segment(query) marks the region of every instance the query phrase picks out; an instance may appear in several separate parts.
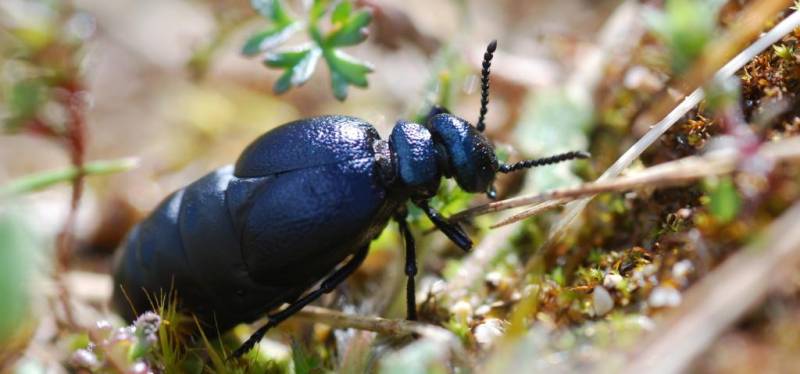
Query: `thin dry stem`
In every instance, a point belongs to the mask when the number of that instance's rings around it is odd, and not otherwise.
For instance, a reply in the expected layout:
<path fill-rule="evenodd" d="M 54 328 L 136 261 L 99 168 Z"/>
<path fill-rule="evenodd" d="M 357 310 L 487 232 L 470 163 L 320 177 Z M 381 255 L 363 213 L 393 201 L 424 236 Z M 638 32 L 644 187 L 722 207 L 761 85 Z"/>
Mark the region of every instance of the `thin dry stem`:
<path fill-rule="evenodd" d="M 380 334 L 398 337 L 418 335 L 449 345 L 459 362 L 469 362 L 463 347 L 457 337 L 447 330 L 437 326 L 414 321 L 395 319 L 387 319 L 379 317 L 347 314 L 338 311 L 316 306 L 306 306 L 293 317 L 304 319 L 318 323 L 322 323 L 335 328 L 351 328 L 375 332 Z"/>
<path fill-rule="evenodd" d="M 703 177 L 732 173 L 740 157 L 733 151 L 719 151 L 705 156 L 693 156 L 657 165 L 633 174 L 614 179 L 594 182 L 570 188 L 549 191 L 538 194 L 517 197 L 474 207 L 453 215 L 457 220 L 529 205 L 538 204 L 532 208 L 516 214 L 497 222 L 492 228 L 503 226 L 531 216 L 539 212 L 582 197 L 608 192 L 620 192 L 643 186 L 654 187 L 663 187 L 690 182 Z M 800 158 L 800 138 L 794 137 L 765 144 L 753 157 L 764 157 L 774 161 Z"/>
<path fill-rule="evenodd" d="M 429 334 L 433 331 L 434 333 L 450 333 L 445 331 L 435 332 L 442 329 L 435 326 L 413 321 L 397 319 L 387 319 L 379 317 L 347 314 L 338 311 L 316 306 L 307 306 L 295 315 L 297 318 L 306 319 L 318 323 L 322 323 L 335 328 L 351 328 L 376 332 L 381 334 L 399 337 L 417 334 L 424 335 Z"/>
<path fill-rule="evenodd" d="M 626 191 L 639 187 L 663 187 L 683 184 L 705 177 L 726 174 L 734 172 L 740 157 L 734 150 L 715 152 L 706 156 L 693 156 L 657 165 L 633 174 L 610 180 L 593 182 L 570 188 L 550 191 L 539 194 L 518 197 L 476 207 L 459 213 L 460 217 L 480 215 L 534 204 L 539 204 L 534 207 L 500 220 L 491 227 L 495 228 L 510 224 L 532 216 L 543 210 L 543 207 L 552 208 L 564 202 L 601 193 Z M 762 157 L 775 161 L 800 158 L 800 138 L 794 137 L 766 144 L 753 157 Z"/>

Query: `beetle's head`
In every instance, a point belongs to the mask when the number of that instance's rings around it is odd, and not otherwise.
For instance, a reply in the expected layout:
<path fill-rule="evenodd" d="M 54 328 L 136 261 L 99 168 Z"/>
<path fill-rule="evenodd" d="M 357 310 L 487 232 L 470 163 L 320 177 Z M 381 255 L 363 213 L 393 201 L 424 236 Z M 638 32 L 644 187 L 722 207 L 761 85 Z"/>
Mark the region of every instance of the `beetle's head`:
<path fill-rule="evenodd" d="M 427 118 L 424 127 L 418 124 L 402 121 L 398 122 L 391 133 L 388 149 L 376 151 L 382 161 L 385 179 L 387 184 L 399 183 L 414 199 L 427 199 L 436 194 L 442 176 L 455 179 L 457 183 L 463 190 L 473 193 L 486 193 L 491 198 L 495 197 L 493 183 L 497 173 L 508 173 L 533 167 L 555 163 L 572 159 L 589 157 L 587 152 L 570 152 L 541 159 L 526 160 L 511 164 L 502 164 L 498 162 L 492 143 L 483 135 L 485 115 L 488 111 L 489 83 L 489 70 L 496 45 L 495 40 L 488 45 L 483 61 L 481 75 L 481 107 L 478 121 L 475 127 L 465 120 L 450 113 L 445 108 L 433 107 Z"/>
<path fill-rule="evenodd" d="M 488 45 L 483 57 L 481 75 L 481 106 L 478 121 L 474 127 L 467 121 L 450 113 L 444 108 L 434 107 L 428 117 L 426 125 L 432 136 L 436 148 L 439 169 L 445 177 L 453 177 L 463 190 L 474 193 L 485 193 L 491 198 L 496 197 L 493 183 L 497 173 L 508 173 L 533 167 L 579 158 L 588 158 L 589 154 L 585 152 L 569 152 L 541 159 L 526 160 L 511 164 L 503 164 L 498 162 L 492 143 L 484 136 L 485 118 L 488 111 L 489 93 L 489 71 L 492 59 L 497 45 L 495 40 Z"/>
<path fill-rule="evenodd" d="M 465 191 L 475 193 L 490 192 L 499 166 L 492 144 L 483 134 L 465 120 L 449 113 L 440 113 L 431 117 L 427 124 L 437 150 L 438 165 L 444 176 L 454 178 L 460 187 Z"/>

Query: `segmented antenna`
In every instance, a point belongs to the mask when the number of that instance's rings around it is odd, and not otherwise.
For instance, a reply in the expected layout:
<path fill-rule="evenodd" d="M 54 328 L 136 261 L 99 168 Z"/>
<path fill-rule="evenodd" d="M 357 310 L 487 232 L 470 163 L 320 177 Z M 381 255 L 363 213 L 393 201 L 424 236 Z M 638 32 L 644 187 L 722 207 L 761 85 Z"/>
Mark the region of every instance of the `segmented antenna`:
<path fill-rule="evenodd" d="M 498 172 L 504 173 L 508 173 L 523 169 L 552 164 L 574 159 L 586 159 L 592 157 L 588 152 L 580 151 L 574 151 L 539 159 L 526 160 L 511 164 L 501 164 L 499 167 Z"/>
<path fill-rule="evenodd" d="M 485 117 L 488 111 L 489 93 L 489 77 L 491 62 L 492 58 L 497 46 L 496 40 L 493 40 L 487 47 L 486 51 L 483 58 L 481 76 L 481 105 L 479 118 L 476 127 L 478 131 L 483 132 L 485 128 L 485 122 L 484 124 Z"/>

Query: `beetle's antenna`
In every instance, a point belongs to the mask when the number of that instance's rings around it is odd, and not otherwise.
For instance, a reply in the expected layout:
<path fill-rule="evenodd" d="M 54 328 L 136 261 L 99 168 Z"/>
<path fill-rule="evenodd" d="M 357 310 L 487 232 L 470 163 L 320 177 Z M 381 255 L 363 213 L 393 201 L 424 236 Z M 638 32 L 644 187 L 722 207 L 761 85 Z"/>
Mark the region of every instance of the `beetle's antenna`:
<path fill-rule="evenodd" d="M 488 112 L 489 92 L 489 77 L 491 62 L 492 58 L 497 46 L 496 40 L 494 40 L 488 45 L 482 61 L 481 82 L 481 105 L 479 118 L 476 127 L 478 131 L 483 132 L 485 128 L 485 122 L 484 124 L 485 116 Z"/>
<path fill-rule="evenodd" d="M 498 169 L 498 172 L 505 173 L 510 173 L 518 170 L 557 163 L 569 160 L 578 159 L 586 159 L 592 157 L 588 152 L 580 151 L 572 151 L 569 152 L 539 159 L 526 160 L 511 164 L 501 164 Z"/>

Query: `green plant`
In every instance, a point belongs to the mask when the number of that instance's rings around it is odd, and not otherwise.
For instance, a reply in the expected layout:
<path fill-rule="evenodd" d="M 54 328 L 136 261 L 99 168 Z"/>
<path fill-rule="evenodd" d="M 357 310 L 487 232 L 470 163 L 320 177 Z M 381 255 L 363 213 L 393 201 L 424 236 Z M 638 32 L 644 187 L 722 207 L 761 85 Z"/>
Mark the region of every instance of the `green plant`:
<path fill-rule="evenodd" d="M 331 0 L 314 0 L 310 9 L 307 21 L 298 20 L 289 11 L 282 0 L 252 0 L 251 5 L 261 15 L 271 21 L 271 27 L 250 37 L 242 48 L 242 53 L 249 56 L 263 54 L 263 61 L 266 66 L 285 70 L 283 74 L 274 84 L 273 91 L 279 94 L 305 83 L 314 72 L 320 57 L 325 60 L 330 71 L 332 88 L 336 98 L 340 100 L 346 99 L 349 86 L 367 87 L 368 83 L 366 76 L 373 68 L 367 63 L 359 60 L 341 51 L 342 48 L 358 44 L 366 40 L 366 28 L 373 18 L 370 10 L 356 10 L 350 0 L 342 0 L 333 5 Z M 307 31 L 311 40 L 304 44 L 277 51 L 273 50 L 304 27 Z M 329 12 L 331 29 L 324 33 L 319 24 Z"/>
<path fill-rule="evenodd" d="M 776 55 L 782 59 L 790 61 L 794 59 L 795 47 L 791 45 L 781 44 L 773 45 L 772 47 Z"/>
<path fill-rule="evenodd" d="M 79 168 L 73 166 L 62 169 L 45 171 L 29 174 L 0 185 L 0 197 L 38 191 L 59 183 L 72 182 L 79 174 Z M 82 173 L 87 176 L 96 175 L 106 175 L 126 171 L 134 168 L 137 164 L 137 160 L 130 158 L 123 158 L 124 159 L 94 161 L 86 163 L 82 169 Z"/>
<path fill-rule="evenodd" d="M 717 14 L 723 2 L 716 0 L 707 1 L 697 0 L 667 0 L 662 11 L 652 11 L 645 14 L 645 18 L 651 30 L 668 47 L 671 66 L 674 73 L 680 73 L 688 69 L 715 35 L 717 31 Z"/>

